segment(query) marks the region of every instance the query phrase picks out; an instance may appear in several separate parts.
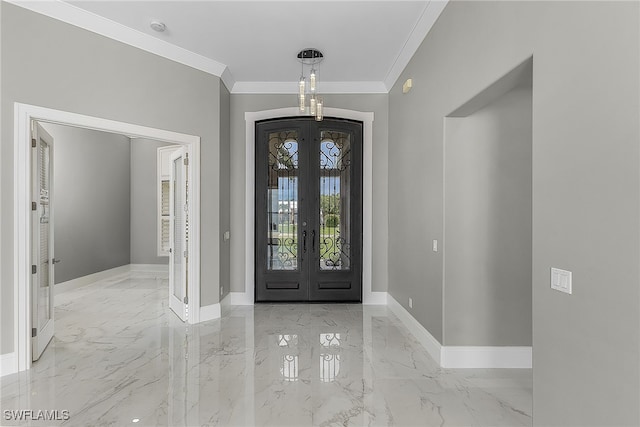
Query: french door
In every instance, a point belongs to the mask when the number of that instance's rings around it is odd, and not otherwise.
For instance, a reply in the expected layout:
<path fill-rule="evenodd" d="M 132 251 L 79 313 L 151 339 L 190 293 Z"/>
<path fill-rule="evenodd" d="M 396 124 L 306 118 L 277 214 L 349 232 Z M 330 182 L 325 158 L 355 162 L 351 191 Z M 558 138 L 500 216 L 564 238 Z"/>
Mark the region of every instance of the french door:
<path fill-rule="evenodd" d="M 329 118 L 319 122 L 309 118 L 293 118 L 257 122 L 256 127 L 255 271 L 256 301 L 328 301 L 341 302 L 362 301 L 362 123 Z"/>
<path fill-rule="evenodd" d="M 32 315 L 32 361 L 38 360 L 54 334 L 54 282 L 55 265 L 58 261 L 54 257 L 53 200 L 53 151 L 54 143 L 53 139 L 38 122 L 34 122 L 32 132 L 32 224 L 31 229 L 32 251 L 32 276 L 31 287 Z"/>
<path fill-rule="evenodd" d="M 184 147 L 172 152 L 171 158 L 169 202 L 170 206 L 170 224 L 169 276 L 169 307 L 182 321 L 186 321 L 188 316 L 188 277 L 187 272 L 189 259 L 187 250 L 188 240 L 189 219 L 187 215 L 188 201 L 188 154 Z"/>

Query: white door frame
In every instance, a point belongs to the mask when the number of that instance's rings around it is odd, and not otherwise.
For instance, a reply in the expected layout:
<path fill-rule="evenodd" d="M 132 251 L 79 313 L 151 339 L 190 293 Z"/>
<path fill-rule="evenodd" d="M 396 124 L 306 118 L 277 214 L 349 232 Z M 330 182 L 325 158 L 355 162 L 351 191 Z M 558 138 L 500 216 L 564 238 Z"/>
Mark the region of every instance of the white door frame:
<path fill-rule="evenodd" d="M 200 141 L 200 137 L 100 118 L 15 102 L 14 107 L 14 278 L 14 350 L 18 364 L 18 372 L 31 368 L 31 309 L 30 284 L 31 242 L 30 238 L 31 176 L 30 156 L 31 120 L 53 123 L 121 134 L 133 137 L 145 138 L 187 146 L 192 160 L 189 175 L 192 190 L 189 211 L 192 233 L 188 248 L 190 254 L 189 275 L 193 285 L 189 289 L 189 301 L 194 309 L 190 311 L 189 323 L 198 323 L 200 314 Z"/>
<path fill-rule="evenodd" d="M 232 304 L 239 305 L 253 305 L 255 298 L 255 125 L 256 121 L 276 118 L 300 116 L 298 107 L 284 108 L 245 113 L 246 134 L 245 161 L 245 293 L 232 293 Z M 324 108 L 324 117 L 333 117 L 361 121 L 363 125 L 363 268 L 363 299 L 362 304 L 386 304 L 386 292 L 372 292 L 372 275 L 373 195 L 373 127 L 374 113 L 335 108 Z"/>

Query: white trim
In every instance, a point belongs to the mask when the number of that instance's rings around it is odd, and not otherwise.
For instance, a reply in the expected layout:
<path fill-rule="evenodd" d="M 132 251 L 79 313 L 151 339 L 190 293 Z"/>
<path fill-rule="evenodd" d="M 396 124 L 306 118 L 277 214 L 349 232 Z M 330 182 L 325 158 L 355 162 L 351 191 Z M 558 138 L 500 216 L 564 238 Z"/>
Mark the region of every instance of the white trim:
<path fill-rule="evenodd" d="M 436 362 L 443 368 L 469 368 L 482 369 L 505 368 L 532 368 L 532 347 L 520 346 L 442 346 L 438 340 L 423 326 L 400 304 L 389 294 L 387 299 L 389 308 L 399 319 Z"/>
<path fill-rule="evenodd" d="M 227 66 L 220 77 L 220 78 L 229 92 L 231 92 L 231 90 L 235 85 L 235 80 L 228 67 Z"/>
<path fill-rule="evenodd" d="M 441 366 L 444 368 L 476 368 L 480 369 L 491 368 L 519 368 L 532 369 L 532 347 L 521 346 L 444 346 L 442 349 L 442 361 Z"/>
<path fill-rule="evenodd" d="M 14 351 L 17 355 L 18 370 L 23 371 L 31 367 L 31 315 L 29 286 L 30 280 L 30 191 L 30 120 L 70 125 L 95 130 L 123 134 L 133 138 L 137 137 L 184 145 L 188 147 L 192 161 L 189 171 L 192 192 L 189 213 L 191 220 L 191 236 L 188 249 L 190 254 L 189 273 L 193 286 L 189 287 L 188 298 L 193 307 L 200 307 L 200 137 L 121 122 L 25 104 L 15 103 L 14 108 L 14 277 Z M 199 323 L 199 310 L 193 310 L 188 323 Z"/>
<path fill-rule="evenodd" d="M 255 125 L 256 121 L 274 118 L 299 116 L 299 111 L 297 107 L 284 108 L 252 112 L 245 112 L 246 135 L 245 146 L 245 291 L 241 299 L 247 305 L 253 305 L 255 299 L 254 268 L 255 258 L 254 254 L 255 246 L 255 211 L 255 193 Z M 325 108 L 325 117 L 336 117 L 361 121 L 363 125 L 363 278 L 363 304 L 376 304 L 380 297 L 372 294 L 372 245 L 373 223 L 372 219 L 373 205 L 373 127 L 374 113 L 334 108 Z M 232 295 L 232 305 L 234 300 Z"/>
<path fill-rule="evenodd" d="M 154 273 L 164 273 L 168 274 L 169 270 L 169 264 L 129 264 L 129 271 L 133 272 Z"/>
<path fill-rule="evenodd" d="M 384 85 L 389 93 L 396 81 L 407 66 L 412 58 L 446 6 L 449 0 L 431 0 L 427 5 L 395 61 L 384 80 Z"/>
<path fill-rule="evenodd" d="M 321 90 L 321 94 L 384 94 L 388 93 L 388 89 L 383 82 L 375 81 L 347 81 L 345 82 L 322 82 Z M 240 82 L 236 82 L 231 91 L 234 94 L 297 94 L 298 81 L 284 82 L 255 82 L 244 81 Z"/>
<path fill-rule="evenodd" d="M 232 306 L 231 301 L 231 293 L 227 293 L 224 298 L 220 301 L 219 305 L 220 305 L 221 316 L 227 315 L 231 310 Z"/>
<path fill-rule="evenodd" d="M 230 305 L 254 305 L 253 292 L 251 295 L 247 292 L 230 292 Z"/>
<path fill-rule="evenodd" d="M 0 355 L 0 377 L 3 376 L 12 374 L 18 372 L 17 360 L 15 351 L 14 353 L 9 353 Z"/>
<path fill-rule="evenodd" d="M 397 302 L 391 294 L 388 294 L 387 304 L 389 308 L 407 328 L 409 331 L 416 339 L 427 351 L 432 358 L 441 366 L 441 349 L 442 347 L 439 341 L 410 314 L 401 304 Z"/>
<path fill-rule="evenodd" d="M 226 64 L 178 46 L 152 35 L 129 27 L 66 2 L 57 0 L 39 1 L 13 0 L 4 0 L 9 3 L 58 20 L 157 55 L 167 59 L 219 77 L 232 93 L 283 93 L 290 94 L 295 93 L 296 82 L 236 82 Z M 359 93 L 388 93 L 419 47 L 426 37 L 447 4 L 449 0 L 431 0 L 425 7 L 420 17 L 383 81 L 323 82 L 322 93 L 350 94 Z"/>
<path fill-rule="evenodd" d="M 39 1 L 5 0 L 9 3 L 58 20 L 143 50 L 173 61 L 219 77 L 224 76 L 224 81 L 228 88 L 234 85 L 233 79 L 225 64 L 219 62 L 188 50 L 151 35 L 131 28 L 63 1 Z"/>
<path fill-rule="evenodd" d="M 129 264 L 101 271 L 80 277 L 56 284 L 55 287 L 55 293 L 54 295 L 62 292 L 66 292 L 84 286 L 88 285 L 100 280 L 109 279 L 122 275 L 127 274 L 131 271 Z"/>
<path fill-rule="evenodd" d="M 221 318 L 221 303 L 216 303 L 207 306 L 201 307 L 199 311 L 200 322 L 204 322 Z"/>
<path fill-rule="evenodd" d="M 363 304 L 372 305 L 387 305 L 388 301 L 388 294 L 387 292 L 383 292 L 371 291 L 366 301 L 363 298 Z"/>

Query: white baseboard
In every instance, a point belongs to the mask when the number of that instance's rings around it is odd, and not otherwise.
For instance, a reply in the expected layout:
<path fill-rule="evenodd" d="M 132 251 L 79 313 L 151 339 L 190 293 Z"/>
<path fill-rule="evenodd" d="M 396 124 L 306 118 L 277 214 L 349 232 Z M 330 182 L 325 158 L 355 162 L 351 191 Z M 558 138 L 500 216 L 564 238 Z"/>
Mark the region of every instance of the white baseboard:
<path fill-rule="evenodd" d="M 231 305 L 254 305 L 254 302 L 247 292 L 230 292 L 231 297 L 230 301 Z"/>
<path fill-rule="evenodd" d="M 113 278 L 120 275 L 126 274 L 130 272 L 130 264 L 121 266 L 91 274 L 67 281 L 56 284 L 54 289 L 56 293 L 64 292 L 78 288 L 101 280 Z"/>
<path fill-rule="evenodd" d="M 481 369 L 504 368 L 532 368 L 532 347 L 520 346 L 442 346 L 438 340 L 434 337 L 401 305 L 389 294 L 388 299 L 388 307 L 403 323 L 437 363 L 443 368 L 472 368 Z"/>
<path fill-rule="evenodd" d="M 370 305 L 387 305 L 387 292 L 371 292 L 363 296 L 363 304 Z"/>
<path fill-rule="evenodd" d="M 199 322 L 204 322 L 221 318 L 221 308 L 220 303 L 215 303 L 217 304 L 212 304 L 204 307 L 200 307 L 200 315 Z"/>
<path fill-rule="evenodd" d="M 446 368 L 525 368 L 529 369 L 532 368 L 532 347 L 506 346 L 444 346 L 442 349 L 442 358 L 441 367 Z"/>
<path fill-rule="evenodd" d="M 159 273 L 169 273 L 169 264 L 130 264 L 129 267 L 131 272 Z"/>
<path fill-rule="evenodd" d="M 231 293 L 227 293 L 227 295 L 220 301 L 221 315 L 226 315 L 231 309 L 232 304 L 231 303 Z"/>
<path fill-rule="evenodd" d="M 389 308 L 402 322 L 417 340 L 427 351 L 432 358 L 441 366 L 441 351 L 442 347 L 439 341 L 425 328 L 399 303 L 395 300 L 391 294 L 388 294 L 387 303 Z"/>
<path fill-rule="evenodd" d="M 18 372 L 17 358 L 15 352 L 11 353 L 0 355 L 0 376 L 9 375 Z"/>

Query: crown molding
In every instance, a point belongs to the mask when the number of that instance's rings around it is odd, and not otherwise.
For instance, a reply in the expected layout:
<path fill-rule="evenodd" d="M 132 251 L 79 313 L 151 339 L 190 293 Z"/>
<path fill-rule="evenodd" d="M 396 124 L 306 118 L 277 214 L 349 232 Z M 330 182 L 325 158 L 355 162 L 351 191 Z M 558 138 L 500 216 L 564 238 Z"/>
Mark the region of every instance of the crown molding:
<path fill-rule="evenodd" d="M 386 91 L 389 92 L 406 67 L 448 3 L 450 0 L 431 0 L 426 6 L 411 33 L 389 71 L 384 81 Z"/>
<path fill-rule="evenodd" d="M 27 0 L 3 0 L 9 3 L 75 26 L 157 55 L 207 73 L 220 77 L 224 75 L 227 80 L 225 84 L 229 87 L 229 82 L 233 84 L 233 80 L 225 64 L 219 62 L 177 46 L 137 30 L 133 29 L 60 0 L 31 1 Z"/>
<path fill-rule="evenodd" d="M 236 83 L 236 82 L 228 67 L 227 66 L 220 77 L 222 81 L 225 85 L 228 91 L 231 93 Z"/>
<path fill-rule="evenodd" d="M 236 82 L 227 65 L 126 26 L 60 0 L 0 0 L 78 27 L 154 54 L 221 78 L 226 87 L 234 94 L 296 94 L 297 82 Z M 449 0 L 431 0 L 424 9 L 419 19 L 383 81 L 331 82 L 321 82 L 321 92 L 327 94 L 355 94 L 388 93 L 391 89 L 444 9 Z"/>
<path fill-rule="evenodd" d="M 327 82 L 319 81 L 319 94 L 373 94 L 380 93 L 387 94 L 388 90 L 383 82 L 372 81 Z M 298 81 L 284 82 L 245 82 L 236 82 L 231 92 L 234 94 L 298 94 Z"/>

